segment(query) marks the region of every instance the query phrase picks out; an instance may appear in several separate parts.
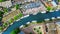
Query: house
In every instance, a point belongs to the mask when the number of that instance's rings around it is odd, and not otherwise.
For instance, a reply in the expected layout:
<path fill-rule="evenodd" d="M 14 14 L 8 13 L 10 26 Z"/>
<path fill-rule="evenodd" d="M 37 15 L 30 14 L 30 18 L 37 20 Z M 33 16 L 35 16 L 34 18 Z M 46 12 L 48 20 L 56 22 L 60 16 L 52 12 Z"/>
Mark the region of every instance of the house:
<path fill-rule="evenodd" d="M 12 6 L 12 5 L 11 1 L 6 1 L 4 2 L 0 2 L 0 6 L 8 8 Z"/>
<path fill-rule="evenodd" d="M 60 34 L 60 22 L 56 22 L 57 34 Z"/>

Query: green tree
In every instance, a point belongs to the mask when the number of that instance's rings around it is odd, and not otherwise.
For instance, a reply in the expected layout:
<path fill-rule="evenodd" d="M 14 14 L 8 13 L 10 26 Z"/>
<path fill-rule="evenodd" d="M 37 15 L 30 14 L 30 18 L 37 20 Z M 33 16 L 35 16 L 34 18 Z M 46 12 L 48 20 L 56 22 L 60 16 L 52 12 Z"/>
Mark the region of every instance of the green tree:
<path fill-rule="evenodd" d="M 3 29 L 3 27 L 1 25 L 0 28 L 1 32 Z"/>
<path fill-rule="evenodd" d="M 7 0 L 5 0 L 0 0 L 0 2 L 3 2 Z"/>
<path fill-rule="evenodd" d="M 49 12 L 52 8 L 48 6 L 47 9 Z"/>
<path fill-rule="evenodd" d="M 1 22 L 4 12 L 0 11 L 0 20 Z"/>
<path fill-rule="evenodd" d="M 19 30 L 21 29 L 17 28 L 13 30 L 9 33 L 12 34 L 17 34 L 21 31 Z"/>
<path fill-rule="evenodd" d="M 4 13 L 7 13 L 8 11 L 8 9 L 6 8 L 4 8 Z"/>
<path fill-rule="evenodd" d="M 9 25 L 7 23 L 3 23 L 3 26 L 6 27 Z"/>
<path fill-rule="evenodd" d="M 14 20 L 17 20 L 18 18 L 18 16 L 16 16 L 15 15 Z"/>
<path fill-rule="evenodd" d="M 28 33 L 31 34 L 32 34 L 32 32 Z"/>
<path fill-rule="evenodd" d="M 16 4 L 16 10 L 19 9 L 19 4 Z"/>

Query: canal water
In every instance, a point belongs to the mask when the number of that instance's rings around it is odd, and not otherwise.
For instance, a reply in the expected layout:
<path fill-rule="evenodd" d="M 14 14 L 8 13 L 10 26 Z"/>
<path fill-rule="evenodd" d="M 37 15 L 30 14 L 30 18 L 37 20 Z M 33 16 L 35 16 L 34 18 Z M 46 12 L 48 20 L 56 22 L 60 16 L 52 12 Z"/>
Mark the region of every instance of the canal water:
<path fill-rule="evenodd" d="M 56 17 L 60 16 L 60 10 L 58 11 L 57 11 L 49 13 L 43 14 L 39 13 L 36 15 L 31 15 L 28 17 L 22 19 L 18 21 L 15 21 L 13 25 L 10 26 L 7 30 L 2 33 L 4 34 L 10 34 L 11 31 L 18 27 L 22 25 L 24 25 L 28 22 L 30 22 L 34 20 L 41 21 L 47 18 L 51 19 L 52 17 Z"/>

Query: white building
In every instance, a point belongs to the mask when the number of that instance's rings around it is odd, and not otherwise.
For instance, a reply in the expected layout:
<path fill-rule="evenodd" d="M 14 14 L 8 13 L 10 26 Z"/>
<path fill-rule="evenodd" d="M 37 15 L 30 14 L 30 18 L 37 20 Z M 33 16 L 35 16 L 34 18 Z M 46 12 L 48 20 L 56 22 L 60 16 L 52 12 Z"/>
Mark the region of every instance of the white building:
<path fill-rule="evenodd" d="M 9 7 L 13 6 L 12 5 L 11 1 L 7 1 L 3 2 L 0 2 L 0 6 L 9 8 Z"/>

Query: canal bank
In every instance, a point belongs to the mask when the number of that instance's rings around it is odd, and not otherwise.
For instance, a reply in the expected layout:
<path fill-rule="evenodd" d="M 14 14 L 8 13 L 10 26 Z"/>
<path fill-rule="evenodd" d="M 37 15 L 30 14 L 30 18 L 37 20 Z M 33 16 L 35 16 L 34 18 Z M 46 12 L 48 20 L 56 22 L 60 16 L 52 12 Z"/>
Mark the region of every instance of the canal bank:
<path fill-rule="evenodd" d="M 44 14 L 46 13 L 43 14 L 39 13 L 36 15 L 31 15 L 28 17 L 22 19 L 18 21 L 15 21 L 13 25 L 10 26 L 7 30 L 2 33 L 4 34 L 10 34 L 11 31 L 18 27 L 22 25 L 24 25 L 28 22 L 30 22 L 34 20 L 39 21 L 41 21 L 48 18 L 51 19 L 52 17 L 56 17 L 60 16 L 60 11 L 56 11 L 54 12 L 48 13 Z"/>

